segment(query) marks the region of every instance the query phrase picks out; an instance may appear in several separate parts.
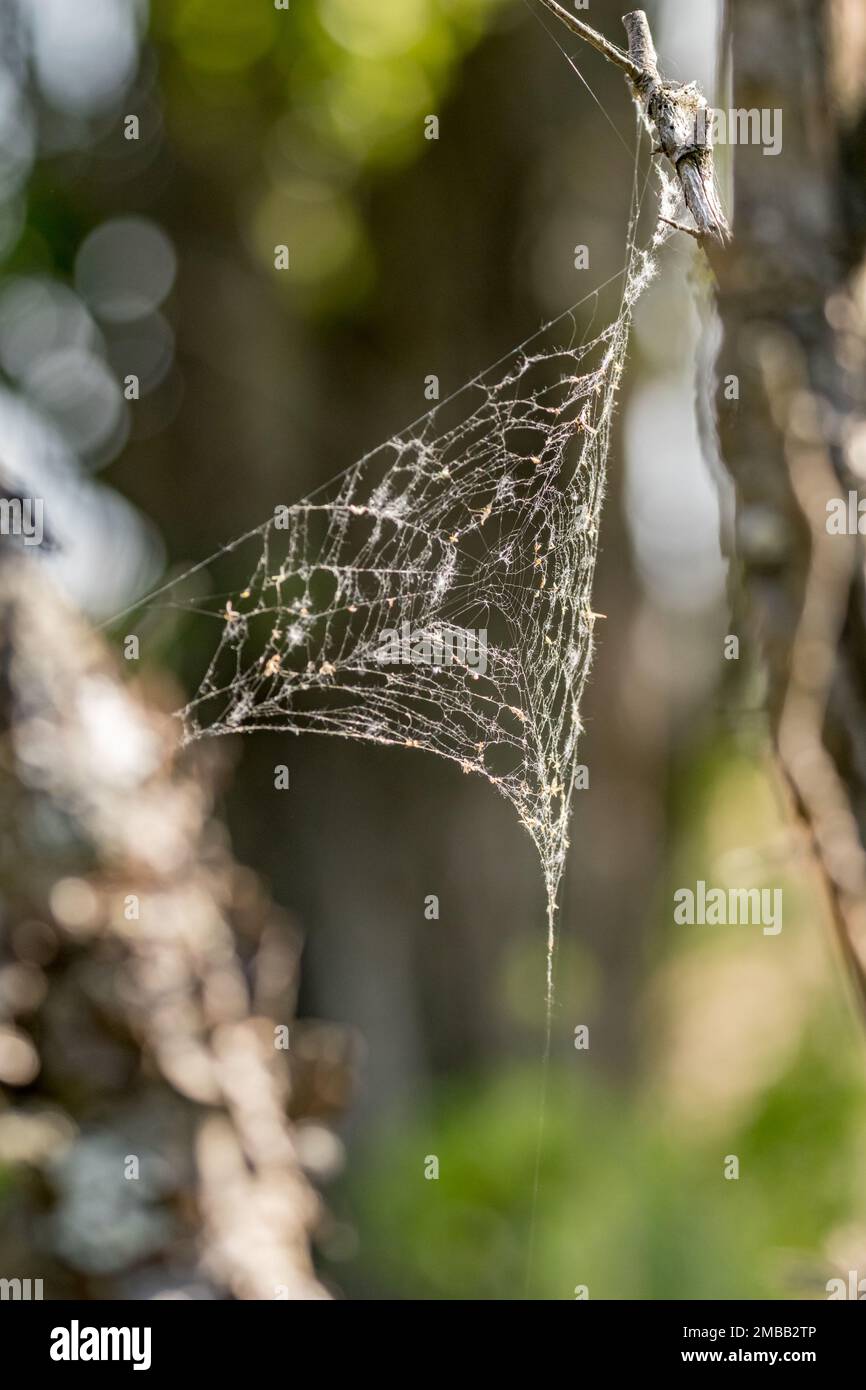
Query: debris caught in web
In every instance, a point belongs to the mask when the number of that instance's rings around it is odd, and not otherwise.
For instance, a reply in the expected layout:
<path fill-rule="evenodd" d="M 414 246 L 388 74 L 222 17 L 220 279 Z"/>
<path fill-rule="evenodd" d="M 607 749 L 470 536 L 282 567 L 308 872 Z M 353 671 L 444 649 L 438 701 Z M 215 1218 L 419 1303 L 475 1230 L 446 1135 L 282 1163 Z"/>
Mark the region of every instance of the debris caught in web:
<path fill-rule="evenodd" d="M 579 342 L 571 311 L 306 500 L 276 508 L 273 517 L 238 544 L 252 551 L 249 579 L 242 591 L 214 602 L 208 611 L 219 626 L 215 649 L 199 688 L 180 714 L 185 739 L 267 729 L 312 732 L 434 752 L 487 779 L 513 806 L 540 853 L 551 921 L 568 845 L 568 824 L 578 762 L 581 696 L 593 654 L 592 588 L 612 421 L 626 354 L 632 306 L 654 271 L 653 251 L 671 233 L 660 224 L 648 248 L 639 249 L 630 235 L 619 314 L 593 341 Z"/>

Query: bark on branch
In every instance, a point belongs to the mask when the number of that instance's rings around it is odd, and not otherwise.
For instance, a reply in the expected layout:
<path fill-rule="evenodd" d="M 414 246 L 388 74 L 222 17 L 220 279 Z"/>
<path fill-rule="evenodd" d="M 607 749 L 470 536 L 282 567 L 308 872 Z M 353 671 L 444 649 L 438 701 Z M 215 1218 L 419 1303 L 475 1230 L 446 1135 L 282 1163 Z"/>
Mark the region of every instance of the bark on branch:
<path fill-rule="evenodd" d="M 639 9 L 622 17 L 629 43 L 628 54 L 622 51 L 582 21 L 575 18 L 554 0 L 541 0 L 547 9 L 575 33 L 625 72 L 658 143 L 658 152 L 669 160 L 678 180 L 686 206 L 694 221 L 694 226 L 674 225 L 701 240 L 705 237 L 724 245 L 730 234 L 716 184 L 710 127 L 705 99 L 695 83 L 683 84 L 664 81 L 660 74 L 657 56 L 646 14 Z"/>

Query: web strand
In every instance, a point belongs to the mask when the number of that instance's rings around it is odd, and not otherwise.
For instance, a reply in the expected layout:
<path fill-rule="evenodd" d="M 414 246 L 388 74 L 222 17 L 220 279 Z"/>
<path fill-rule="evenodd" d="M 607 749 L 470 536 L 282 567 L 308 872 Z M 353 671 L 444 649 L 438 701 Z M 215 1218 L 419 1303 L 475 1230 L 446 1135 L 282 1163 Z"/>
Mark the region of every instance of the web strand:
<path fill-rule="evenodd" d="M 557 899 L 568 847 L 568 827 L 578 772 L 581 697 L 592 661 L 595 619 L 591 599 L 611 431 L 634 303 L 655 272 L 654 252 L 672 232 L 660 221 L 646 248 L 637 245 L 637 227 L 650 173 L 640 180 L 640 123 L 635 147 L 625 266 L 605 282 L 624 281 L 617 317 L 591 339 L 578 340 L 576 309 L 600 293 L 595 290 L 301 502 L 276 508 L 274 515 L 134 606 L 156 602 L 229 551 L 249 555 L 248 581 L 241 591 L 174 603 L 208 617 L 215 626 L 213 653 L 197 690 L 179 713 L 184 741 L 267 729 L 322 734 L 433 752 L 486 779 L 511 803 L 539 854 L 548 904 L 547 1025 L 549 1040 L 553 1003 L 552 965 Z M 664 211 L 676 204 L 672 183 L 657 166 Z"/>
<path fill-rule="evenodd" d="M 592 658 L 595 619 L 591 597 L 613 413 L 626 353 L 632 305 L 653 272 L 652 249 L 638 250 L 635 239 L 639 205 L 637 155 L 623 290 L 618 317 L 590 341 L 577 344 L 572 310 L 327 484 L 230 545 L 252 553 L 248 582 L 239 593 L 198 605 L 217 625 L 214 653 L 197 692 L 180 713 L 185 739 L 266 729 L 311 732 L 433 752 L 488 780 L 513 806 L 538 849 L 550 910 L 554 909 L 568 845 L 568 825 L 577 772 L 581 696 Z M 561 323 L 572 318 L 571 341 L 562 342 Z"/>
<path fill-rule="evenodd" d="M 264 729 L 311 732 L 433 752 L 486 779 L 512 804 L 538 850 L 552 919 L 568 847 L 568 826 L 578 770 L 581 696 L 592 661 L 595 619 L 591 599 L 613 416 L 626 354 L 633 304 L 655 272 L 654 252 L 672 233 L 660 220 L 646 248 L 636 244 L 641 207 L 654 166 L 662 186 L 660 215 L 673 215 L 679 198 L 672 181 L 652 159 L 640 181 L 641 119 L 638 114 L 625 264 L 617 273 L 346 470 L 157 589 L 113 619 L 177 594 L 182 584 L 228 553 L 250 554 L 249 579 L 240 592 L 171 603 L 209 617 L 216 626 L 213 654 L 197 690 L 179 713 L 184 741 Z M 576 310 L 620 278 L 623 288 L 617 317 L 598 334 L 578 341 Z M 548 958 L 548 1028 L 552 1006 L 551 964 Z"/>
<path fill-rule="evenodd" d="M 635 302 L 655 273 L 655 252 L 673 233 L 660 219 L 645 246 L 637 245 L 641 209 L 654 166 L 661 185 L 660 214 L 672 219 L 680 198 L 674 182 L 651 159 L 641 180 L 641 119 L 638 115 L 624 268 L 344 471 L 125 610 L 165 601 L 228 552 L 249 555 L 248 580 L 240 591 L 170 602 L 209 619 L 215 629 L 211 656 L 198 687 L 178 714 L 184 741 L 263 730 L 319 734 L 434 753 L 489 782 L 511 804 L 538 851 L 547 900 L 546 1017 L 542 1091 L 530 1226 L 530 1281 L 553 1021 L 558 896 L 569 844 L 569 821 L 580 769 L 581 702 L 595 647 L 592 595 L 611 434 Z M 616 318 L 592 337 L 579 338 L 577 310 L 621 278 L 622 290 Z M 606 115 L 572 58 L 563 55 Z"/>

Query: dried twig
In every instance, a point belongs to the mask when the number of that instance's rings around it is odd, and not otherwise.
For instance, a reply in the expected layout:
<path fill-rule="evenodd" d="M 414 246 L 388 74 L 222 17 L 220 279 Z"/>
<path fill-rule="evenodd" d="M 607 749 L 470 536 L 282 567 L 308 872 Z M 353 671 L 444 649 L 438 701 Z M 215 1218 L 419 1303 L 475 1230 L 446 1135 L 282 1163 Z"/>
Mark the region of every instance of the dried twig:
<path fill-rule="evenodd" d="M 643 71 L 629 55 L 612 43 L 586 23 L 576 18 L 555 0 L 542 0 L 546 7 L 573 32 L 586 41 L 606 58 L 621 68 L 633 82 L 638 82 Z"/>
<path fill-rule="evenodd" d="M 547 9 L 571 30 L 625 72 L 658 141 L 659 152 L 666 156 L 674 168 L 687 207 L 695 222 L 695 228 L 674 224 L 699 239 L 707 237 L 724 244 L 731 235 L 722 207 L 716 182 L 706 102 L 697 85 L 665 82 L 660 75 L 657 56 L 647 18 L 641 9 L 625 15 L 622 19 L 630 42 L 627 54 L 586 24 L 573 16 L 554 0 L 541 0 Z"/>

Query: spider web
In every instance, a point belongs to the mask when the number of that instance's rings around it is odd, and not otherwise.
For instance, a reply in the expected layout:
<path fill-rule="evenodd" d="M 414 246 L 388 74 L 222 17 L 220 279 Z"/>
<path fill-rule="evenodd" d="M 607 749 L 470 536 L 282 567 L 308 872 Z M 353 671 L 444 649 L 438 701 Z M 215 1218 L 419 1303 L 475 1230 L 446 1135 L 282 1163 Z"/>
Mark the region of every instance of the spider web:
<path fill-rule="evenodd" d="M 592 660 L 595 619 L 591 599 L 612 422 L 625 359 L 633 304 L 655 271 L 653 252 L 671 233 L 661 221 L 645 249 L 634 239 L 640 206 L 637 152 L 621 304 L 616 319 L 589 341 L 578 342 L 574 310 L 567 311 L 466 386 L 305 499 L 287 507 L 228 548 L 251 547 L 254 553 L 245 588 L 205 607 L 219 626 L 215 649 L 198 689 L 180 713 L 184 740 L 265 729 L 323 734 L 433 752 L 487 779 L 514 807 L 540 856 L 548 902 L 549 987 L 556 901 L 568 847 L 568 825 L 578 769 L 581 696 Z M 661 175 L 663 210 L 671 211 L 672 184 Z"/>

